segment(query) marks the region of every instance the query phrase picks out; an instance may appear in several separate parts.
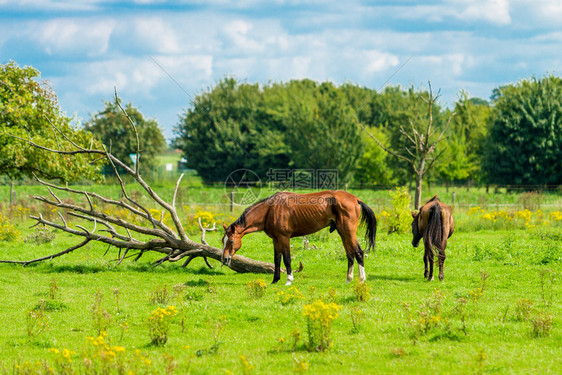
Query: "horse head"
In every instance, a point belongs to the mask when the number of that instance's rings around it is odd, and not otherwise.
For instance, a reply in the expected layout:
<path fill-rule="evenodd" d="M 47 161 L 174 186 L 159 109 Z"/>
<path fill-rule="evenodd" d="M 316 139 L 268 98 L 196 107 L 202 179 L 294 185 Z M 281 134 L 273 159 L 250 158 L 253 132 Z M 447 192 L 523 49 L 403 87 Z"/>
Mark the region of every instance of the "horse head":
<path fill-rule="evenodd" d="M 223 222 L 223 226 L 225 230 L 225 233 L 222 239 L 223 243 L 223 252 L 221 258 L 222 263 L 225 265 L 230 266 L 231 261 L 236 252 L 240 249 L 241 245 L 241 234 L 236 232 L 236 226 L 233 225 L 227 226 Z"/>
<path fill-rule="evenodd" d="M 421 211 L 417 213 L 412 211 L 411 213 L 413 218 L 412 225 L 412 232 L 413 236 L 412 245 L 417 248 L 422 237 L 422 234 L 420 233 L 418 224 Z"/>

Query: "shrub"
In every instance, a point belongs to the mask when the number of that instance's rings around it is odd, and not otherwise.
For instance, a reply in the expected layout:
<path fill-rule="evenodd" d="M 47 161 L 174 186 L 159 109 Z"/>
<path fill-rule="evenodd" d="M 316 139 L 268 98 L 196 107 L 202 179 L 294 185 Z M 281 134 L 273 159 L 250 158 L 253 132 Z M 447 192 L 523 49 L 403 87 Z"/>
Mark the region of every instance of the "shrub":
<path fill-rule="evenodd" d="M 165 308 L 158 308 L 153 311 L 150 315 L 148 319 L 148 324 L 150 337 L 152 345 L 165 345 L 168 340 L 168 335 L 173 317 L 177 314 L 177 310 L 175 306 L 169 306 Z"/>
<path fill-rule="evenodd" d="M 530 319 L 533 309 L 533 301 L 528 299 L 520 299 L 522 300 L 517 301 L 514 314 L 515 314 L 514 319 L 517 321 L 526 321 Z"/>
<path fill-rule="evenodd" d="M 50 281 L 49 286 L 49 297 L 51 300 L 55 300 L 57 299 L 57 295 L 59 288 L 57 284 L 57 280 L 54 278 Z"/>
<path fill-rule="evenodd" d="M 355 306 L 350 308 L 350 315 L 353 327 L 352 332 L 354 333 L 358 333 L 360 329 L 363 318 L 364 313 L 361 307 Z"/>
<path fill-rule="evenodd" d="M 69 374 L 74 374 L 72 356 L 77 353 L 66 348 L 61 350 L 54 348 L 48 350 L 53 353 L 54 353 L 55 357 L 55 365 L 56 373 L 62 375 Z"/>
<path fill-rule="evenodd" d="M 388 211 L 382 211 L 381 214 L 383 221 L 387 228 L 389 233 L 406 233 L 410 230 L 412 219 L 410 211 L 410 196 L 407 187 L 398 187 L 393 191 L 389 191 L 392 201 L 392 209 Z"/>
<path fill-rule="evenodd" d="M 353 289 L 354 295 L 357 300 L 361 302 L 368 302 L 371 297 L 370 291 L 371 289 L 369 285 L 368 286 L 366 282 L 362 282 L 356 281 L 353 285 Z"/>
<path fill-rule="evenodd" d="M 305 305 L 303 309 L 303 314 L 306 319 L 307 325 L 308 343 L 307 345 L 309 350 L 325 351 L 333 345 L 331 337 L 331 331 L 333 320 L 338 317 L 338 312 L 341 308 L 341 306 L 334 303 L 325 303 L 320 300 L 313 303 Z"/>
<path fill-rule="evenodd" d="M 46 228 L 44 228 L 33 232 L 33 233 L 26 236 L 24 240 L 26 243 L 41 244 L 49 243 L 53 241 L 56 235 L 55 234 L 55 230 Z"/>
<path fill-rule="evenodd" d="M 242 372 L 244 375 L 248 375 L 252 373 L 255 367 L 249 361 L 246 356 L 242 355 L 240 355 L 239 360 L 240 358 L 240 363 L 242 371 Z"/>
<path fill-rule="evenodd" d="M 101 335 L 102 332 L 106 331 L 111 321 L 111 315 L 103 308 L 102 304 L 103 294 L 98 290 L 95 295 L 95 300 L 91 310 L 92 311 L 92 315 L 94 327 L 98 335 Z"/>
<path fill-rule="evenodd" d="M 420 336 L 424 335 L 436 328 L 444 328 L 446 332 L 449 328 L 448 321 L 442 317 L 442 308 L 445 297 L 439 290 L 435 290 L 422 304 L 419 310 L 415 313 L 411 310 L 410 305 L 406 303 L 402 303 L 402 307 L 408 318 L 408 325 L 411 331 L 410 333 L 415 345 Z"/>
<path fill-rule="evenodd" d="M 37 308 L 27 311 L 26 316 L 26 331 L 28 336 L 34 336 L 44 332 L 49 329 L 49 317 L 45 313 L 45 304 L 43 300 L 39 308 Z"/>
<path fill-rule="evenodd" d="M 84 373 L 91 374 L 105 374 L 114 373 L 122 374 L 126 373 L 126 363 L 124 358 L 125 348 L 121 346 L 111 346 L 107 338 L 107 334 L 104 330 L 96 337 L 86 337 L 87 346 L 86 353 L 82 362 L 84 369 Z"/>
<path fill-rule="evenodd" d="M 290 287 L 286 292 L 283 290 L 277 292 L 277 298 L 279 302 L 283 305 L 287 305 L 295 303 L 297 300 L 305 298 L 299 290 L 295 287 Z"/>
<path fill-rule="evenodd" d="M 170 301 L 172 297 L 168 290 L 167 284 L 162 286 L 156 286 L 150 293 L 150 297 L 149 299 L 151 304 L 155 304 L 166 305 Z"/>
<path fill-rule="evenodd" d="M 535 337 L 545 337 L 549 335 L 552 328 L 553 318 L 551 314 L 544 311 L 540 311 L 531 319 L 532 327 L 532 335 Z"/>
<path fill-rule="evenodd" d="M 20 240 L 21 233 L 12 225 L 8 219 L 0 214 L 0 241 L 12 242 Z"/>
<path fill-rule="evenodd" d="M 262 279 L 258 279 L 258 280 L 251 281 L 246 284 L 246 290 L 250 298 L 256 298 L 256 299 L 260 298 L 264 296 L 267 288 L 267 286 L 266 282 Z"/>

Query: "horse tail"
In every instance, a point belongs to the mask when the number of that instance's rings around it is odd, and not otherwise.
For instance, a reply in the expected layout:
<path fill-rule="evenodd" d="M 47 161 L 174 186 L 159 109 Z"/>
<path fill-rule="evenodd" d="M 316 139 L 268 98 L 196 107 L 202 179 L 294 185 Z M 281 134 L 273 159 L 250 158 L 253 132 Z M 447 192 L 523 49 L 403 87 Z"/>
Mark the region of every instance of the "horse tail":
<path fill-rule="evenodd" d="M 361 224 L 366 226 L 366 232 L 365 236 L 368 243 L 367 253 L 368 252 L 375 247 L 377 224 L 376 217 L 372 209 L 363 202 L 358 200 L 358 203 L 361 207 Z"/>
<path fill-rule="evenodd" d="M 441 208 L 439 204 L 433 204 L 430 209 L 425 239 L 426 242 L 430 247 L 434 252 L 436 247 L 441 250 L 443 239 L 443 228 L 442 215 Z"/>

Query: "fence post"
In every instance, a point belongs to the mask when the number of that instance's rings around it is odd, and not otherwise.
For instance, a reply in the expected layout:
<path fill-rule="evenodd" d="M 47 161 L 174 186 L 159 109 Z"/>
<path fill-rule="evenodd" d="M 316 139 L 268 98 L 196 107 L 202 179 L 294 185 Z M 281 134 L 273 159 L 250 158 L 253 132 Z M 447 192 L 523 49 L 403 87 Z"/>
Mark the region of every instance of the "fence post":
<path fill-rule="evenodd" d="M 452 195 L 452 205 L 454 211 L 455 201 L 455 193 L 453 190 Z"/>
<path fill-rule="evenodd" d="M 230 212 L 233 212 L 233 207 L 234 195 L 234 191 L 231 191 L 230 194 Z"/>
<path fill-rule="evenodd" d="M 15 205 L 16 197 L 16 193 L 14 189 L 14 182 L 12 179 L 10 186 L 10 205 L 11 207 L 14 203 Z"/>

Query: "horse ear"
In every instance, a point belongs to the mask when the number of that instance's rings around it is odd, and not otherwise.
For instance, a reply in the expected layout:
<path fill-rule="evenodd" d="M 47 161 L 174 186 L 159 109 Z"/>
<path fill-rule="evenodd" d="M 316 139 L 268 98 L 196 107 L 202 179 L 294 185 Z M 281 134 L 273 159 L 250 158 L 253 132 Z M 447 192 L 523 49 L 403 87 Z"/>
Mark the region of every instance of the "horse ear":
<path fill-rule="evenodd" d="M 228 226 L 223 222 L 223 227 L 226 232 L 228 227 Z"/>

